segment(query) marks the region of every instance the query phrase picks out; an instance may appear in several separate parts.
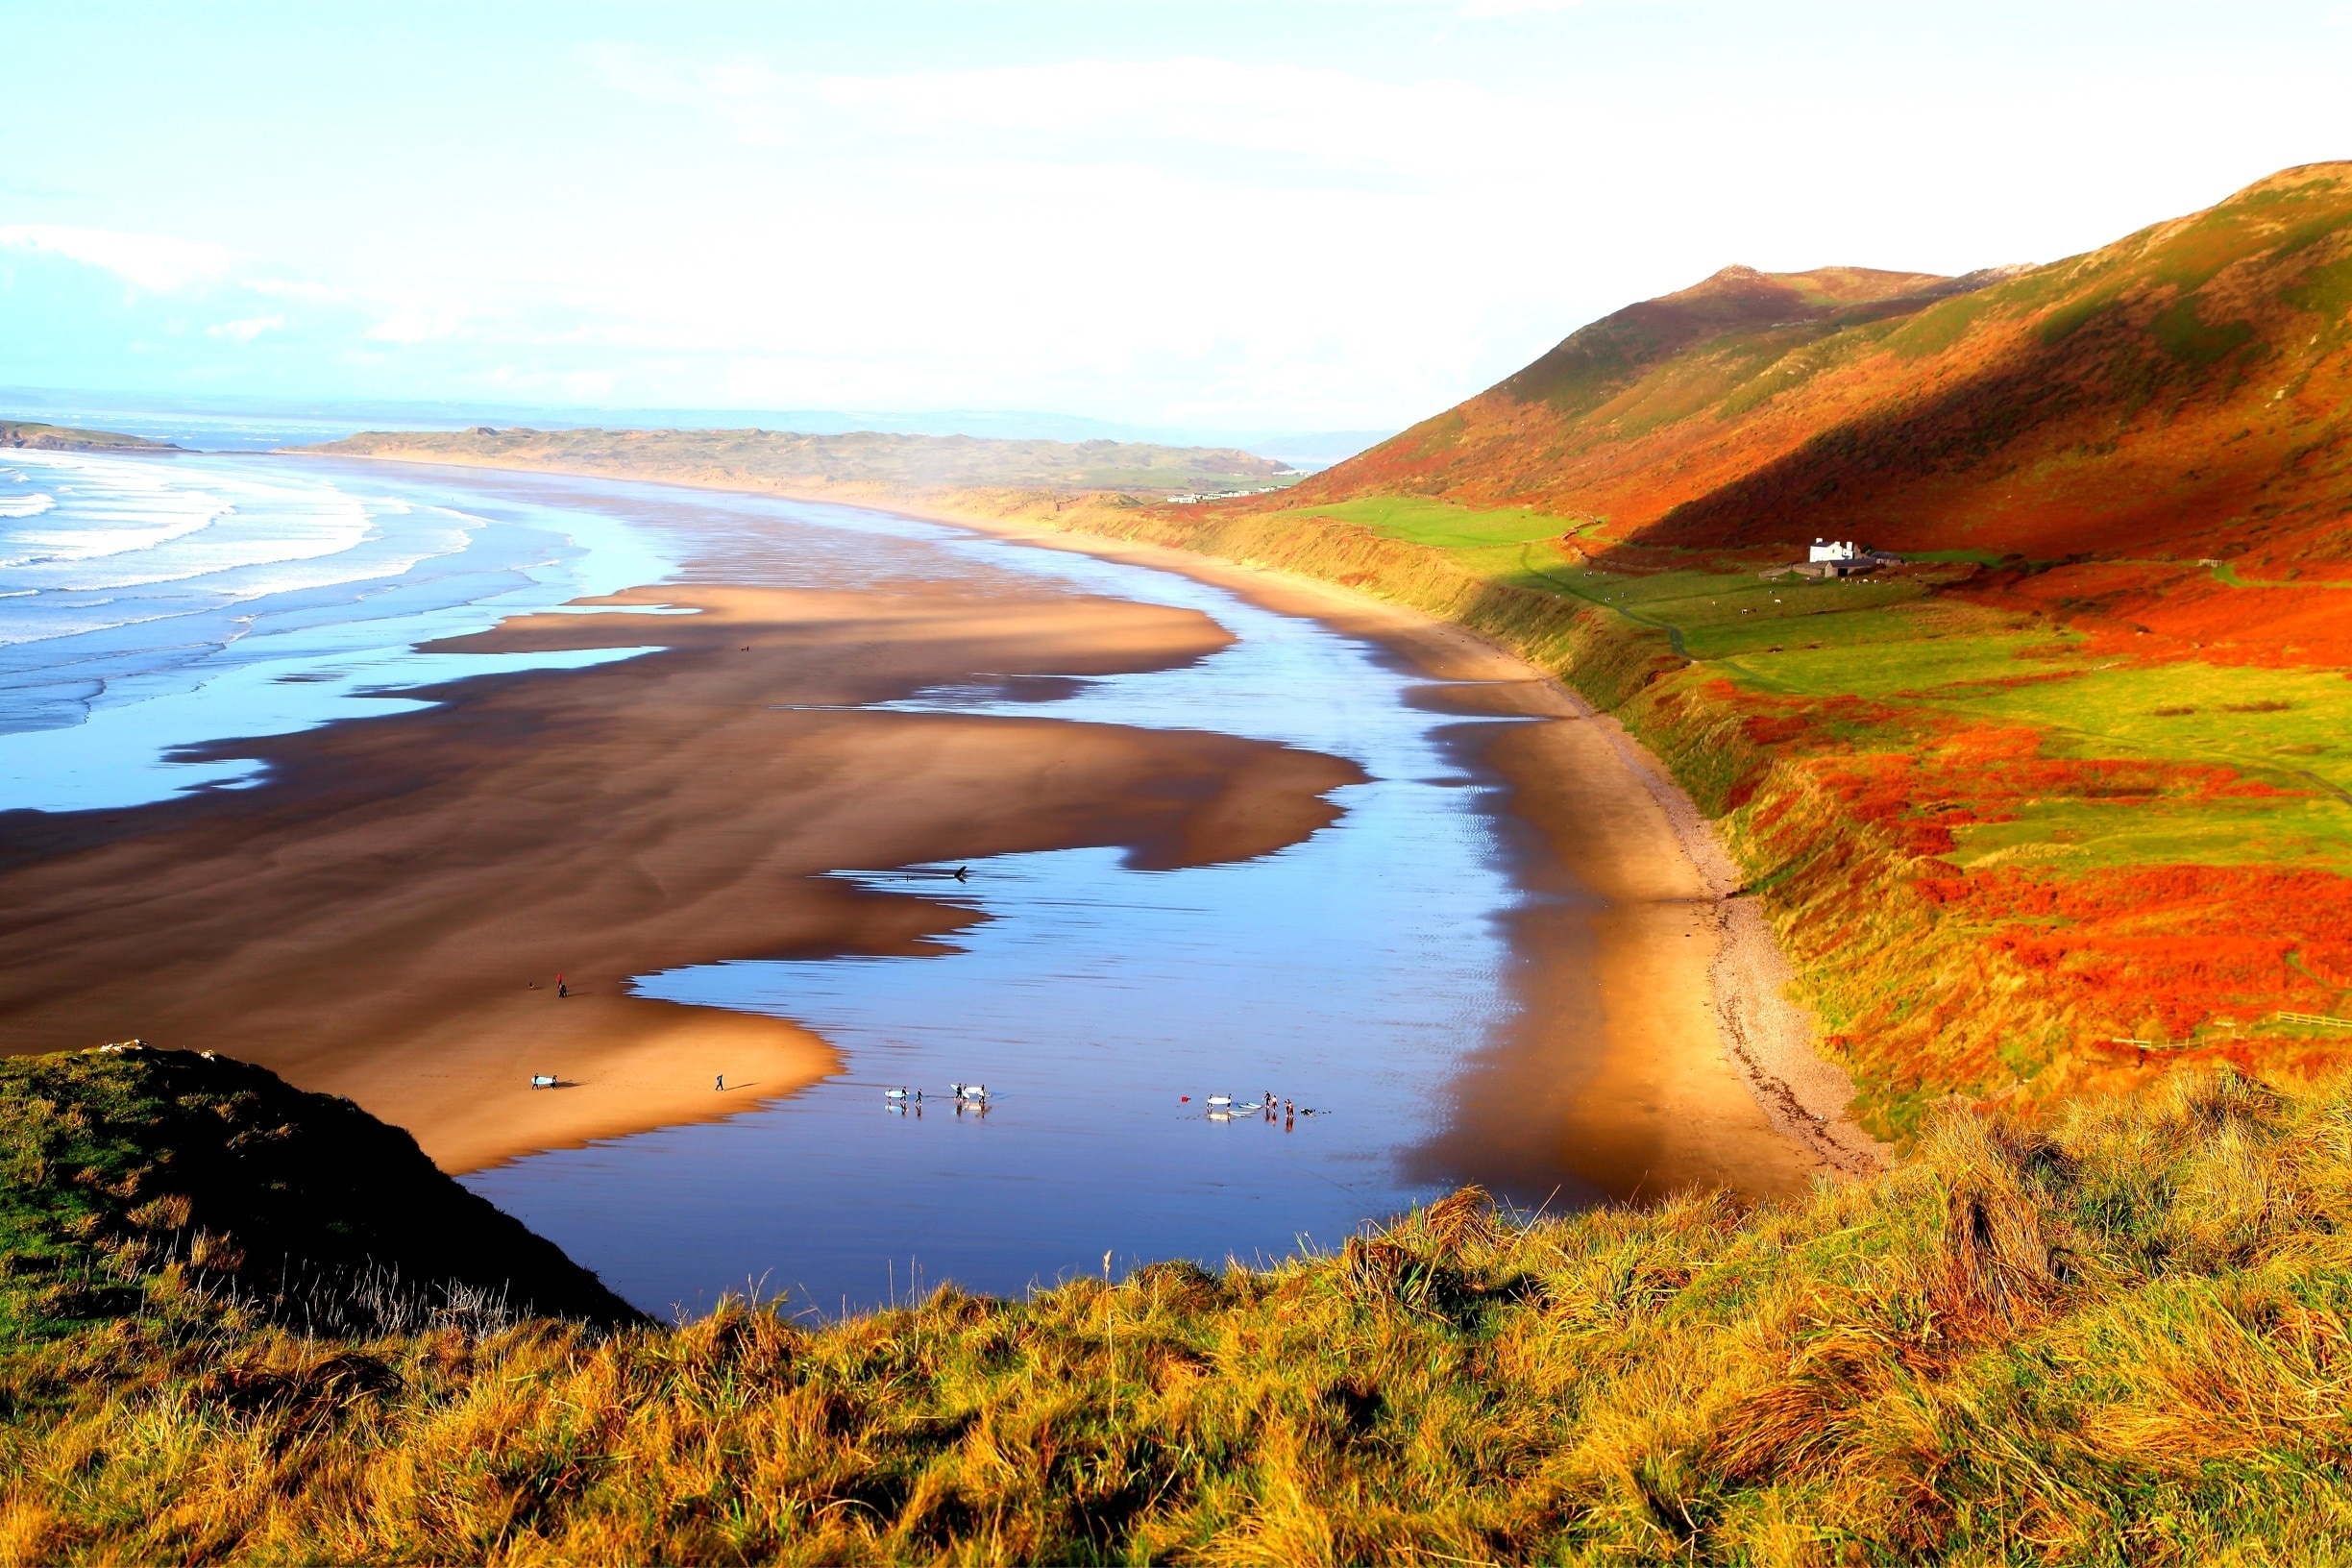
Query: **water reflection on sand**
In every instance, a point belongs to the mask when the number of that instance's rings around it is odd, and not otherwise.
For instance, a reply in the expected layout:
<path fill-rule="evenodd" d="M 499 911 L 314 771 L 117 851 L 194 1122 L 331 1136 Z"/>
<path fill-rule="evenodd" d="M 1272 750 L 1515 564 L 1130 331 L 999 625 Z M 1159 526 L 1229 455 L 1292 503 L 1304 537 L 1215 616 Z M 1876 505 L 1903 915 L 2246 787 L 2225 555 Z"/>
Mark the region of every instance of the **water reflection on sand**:
<path fill-rule="evenodd" d="M 1185 669 L 1066 682 L 986 681 L 925 693 L 893 706 L 1239 733 L 1352 758 L 1372 779 L 1335 794 L 1345 817 L 1306 842 L 1248 863 L 1164 870 L 1130 870 L 1114 849 L 1076 849 L 975 862 L 962 883 L 936 868 L 848 875 L 883 895 L 929 898 L 984 916 L 932 956 L 738 962 L 641 977 L 640 990 L 665 999 L 781 1015 L 821 1030 L 843 1052 L 848 1070 L 788 1100 L 731 1119 L 536 1155 L 466 1179 L 650 1310 L 695 1309 L 751 1282 L 827 1311 L 877 1302 L 919 1276 L 1003 1293 L 1117 1259 L 1269 1257 L 1341 1237 L 1443 1188 L 1453 1175 L 1409 1158 L 1446 1119 L 1452 1075 L 1507 1018 L 1511 956 L 1501 922 L 1520 898 L 1500 850 L 1492 784 L 1463 767 L 1463 729 L 1509 720 L 1466 720 L 1411 702 L 1417 679 L 1370 646 L 1180 576 L 849 509 L 561 480 L 576 502 L 661 515 L 693 536 L 702 574 L 821 586 L 918 576 L 1061 583 L 1083 590 L 1205 610 L 1240 641 Z M 1208 1095 L 1257 1102 L 1266 1090 L 1313 1116 L 1210 1118 Z M 957 1111 L 948 1085 L 986 1082 L 989 1109 Z"/>

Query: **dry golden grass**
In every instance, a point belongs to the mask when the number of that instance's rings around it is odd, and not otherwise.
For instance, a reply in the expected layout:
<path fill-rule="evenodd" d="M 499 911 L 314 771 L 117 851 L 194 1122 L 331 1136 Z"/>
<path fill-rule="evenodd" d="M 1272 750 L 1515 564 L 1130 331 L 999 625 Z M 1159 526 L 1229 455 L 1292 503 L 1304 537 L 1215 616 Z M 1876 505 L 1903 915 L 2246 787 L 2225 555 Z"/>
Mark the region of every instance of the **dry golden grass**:
<path fill-rule="evenodd" d="M 1464 1193 L 1333 1255 L 1216 1277 L 1178 1262 L 1004 1304 L 942 1289 L 918 1307 L 816 1327 L 743 1302 L 680 1328 L 600 1332 L 543 1318 L 478 1336 L 452 1330 L 360 1341 L 304 1338 L 154 1285 L 145 1312 L 0 1358 L 0 1551 L 11 1560 L 848 1561 L 1555 1562 L 2323 1562 L 2351 1556 L 2352 1089 L 2286 1091 L 2220 1076 L 2176 1082 L 2143 1101 L 2081 1104 L 2043 1130 L 1955 1113 L 1939 1119 L 1903 1169 L 1746 1214 L 1715 1196 L 1519 1224 Z"/>

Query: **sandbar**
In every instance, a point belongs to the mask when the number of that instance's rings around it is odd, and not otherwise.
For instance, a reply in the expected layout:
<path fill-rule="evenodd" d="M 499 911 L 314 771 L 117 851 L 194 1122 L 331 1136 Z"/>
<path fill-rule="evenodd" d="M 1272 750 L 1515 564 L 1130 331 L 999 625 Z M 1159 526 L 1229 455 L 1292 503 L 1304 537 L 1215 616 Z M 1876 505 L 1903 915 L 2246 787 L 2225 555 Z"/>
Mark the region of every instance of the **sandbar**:
<path fill-rule="evenodd" d="M 924 499 L 812 493 L 797 499 L 874 506 L 1032 545 L 1123 560 L 1217 584 L 1277 612 L 1305 616 L 1377 645 L 1437 683 L 1430 698 L 1468 714 L 1512 712 L 1535 722 L 1459 737 L 1466 763 L 1491 769 L 1508 789 L 1514 871 L 1531 895 L 1510 919 L 1518 1017 L 1460 1078 L 1452 1124 L 1421 1155 L 1428 1171 L 1485 1170 L 1524 1191 L 1544 1171 L 1575 1172 L 1560 1195 L 1570 1202 L 1723 1186 L 1755 1197 L 1798 1190 L 1816 1176 L 1861 1174 L 1889 1164 L 1892 1152 L 1851 1119 L 1851 1078 L 1814 1049 L 1812 1018 L 1790 998 L 1791 970 L 1764 917 L 1709 823 L 1656 760 L 1616 722 L 1560 682 L 1465 628 L 1323 580 L 1182 551 L 1031 525 Z M 794 497 L 791 487 L 651 475 L 640 482 Z M 498 464 L 418 453 L 428 462 L 541 474 L 568 472 L 555 464 Z M 588 478 L 629 477 L 583 467 Z"/>
<path fill-rule="evenodd" d="M 864 709 L 861 705 L 979 675 L 1085 675 L 1175 667 L 1226 646 L 1231 635 L 1196 612 L 1058 592 L 917 583 L 881 591 L 795 590 L 717 583 L 637 589 L 571 613 L 512 619 L 452 651 L 660 646 L 662 650 L 589 668 L 483 676 L 427 691 L 437 706 L 215 748 L 269 765 L 259 788 L 206 792 L 126 811 L 0 816 L 0 1041 L 13 1054 L 131 1039 L 251 1060 L 406 1128 L 444 1169 L 462 1172 L 530 1151 L 737 1113 L 841 1069 L 824 1041 L 785 1020 L 672 1004 L 627 992 L 629 977 L 735 958 L 926 951 L 977 916 L 953 898 L 875 894 L 822 874 L 1091 845 L 1123 846 L 1132 865 L 1164 868 L 1249 858 L 1293 843 L 1336 818 L 1324 794 L 1363 776 L 1346 761 L 1250 739 L 1050 720 Z M 625 613 L 657 604 L 692 615 Z"/>

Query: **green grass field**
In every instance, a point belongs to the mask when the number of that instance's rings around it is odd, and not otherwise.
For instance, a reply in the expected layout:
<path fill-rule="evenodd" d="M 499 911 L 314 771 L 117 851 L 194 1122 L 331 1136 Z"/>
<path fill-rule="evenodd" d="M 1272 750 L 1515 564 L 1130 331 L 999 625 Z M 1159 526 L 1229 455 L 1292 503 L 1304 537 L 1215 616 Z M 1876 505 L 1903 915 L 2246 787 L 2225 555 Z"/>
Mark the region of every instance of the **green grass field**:
<path fill-rule="evenodd" d="M 1302 513 L 1362 525 L 1383 536 L 1443 549 L 1474 550 L 1529 540 L 1554 538 L 1588 526 L 1590 520 L 1566 519 L 1524 509 L 1475 510 L 1446 502 L 1409 497 L 1379 497 L 1312 506 Z"/>
<path fill-rule="evenodd" d="M 1990 554 L 1959 551 L 1856 579 L 1765 576 L 1770 558 L 1612 546 L 1575 519 L 1412 499 L 1321 508 L 1320 515 L 1415 547 L 1473 579 L 1557 600 L 1616 628 L 1523 648 L 1626 721 L 1721 825 L 1799 970 L 1796 996 L 1814 1011 L 1824 1048 L 1854 1072 L 1863 1124 L 1901 1144 L 1916 1135 L 1941 1095 L 2018 1093 L 2040 1105 L 2210 1056 L 2292 1076 L 2325 1068 L 2348 1040 L 2281 1019 L 2286 1013 L 2352 1017 L 2346 960 L 2352 907 L 2328 878 L 2352 877 L 2352 685 L 2340 670 L 2208 663 L 2182 643 L 2095 635 L 1979 585 Z M 2109 1047 L 2121 1037 L 2161 1041 L 2164 1056 L 2117 1061 Z M 1591 649 L 1639 650 L 1594 683 Z M 1401 559 L 1360 580 L 1411 580 Z"/>
<path fill-rule="evenodd" d="M 1479 510 L 1421 498 L 1381 498 L 1313 507 L 1309 512 L 1445 552 L 1460 566 L 1489 579 L 1601 606 L 1637 625 L 1667 631 L 1676 652 L 1758 695 L 1826 699 L 1849 696 L 1969 723 L 2026 725 L 2044 733 L 2043 754 L 2079 759 L 2125 758 L 2230 768 L 2290 794 L 2291 799 L 2156 799 L 2106 804 L 2063 798 L 2026 802 L 2016 820 L 1966 830 L 1961 865 L 2030 861 L 2070 868 L 2187 862 L 2220 865 L 2285 864 L 2352 870 L 2352 684 L 2336 672 L 2219 666 L 2191 660 L 2143 666 L 2086 653 L 2083 637 L 2036 617 L 1937 597 L 1948 575 L 1928 571 L 1816 581 L 1699 564 L 1665 571 L 1613 572 L 1561 547 L 1590 522 L 1519 509 Z M 1988 551 L 1948 551 L 1921 558 L 1931 565 L 1993 564 Z"/>

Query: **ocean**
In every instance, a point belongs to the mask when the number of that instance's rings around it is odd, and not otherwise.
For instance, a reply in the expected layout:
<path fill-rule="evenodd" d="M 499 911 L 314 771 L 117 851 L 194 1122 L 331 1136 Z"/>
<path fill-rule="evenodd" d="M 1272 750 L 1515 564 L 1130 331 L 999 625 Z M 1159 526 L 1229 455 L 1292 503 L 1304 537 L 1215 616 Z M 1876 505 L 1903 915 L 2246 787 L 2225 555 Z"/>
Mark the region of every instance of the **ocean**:
<path fill-rule="evenodd" d="M 404 689 L 470 674 L 630 657 L 630 650 L 544 655 L 418 655 L 418 643 L 486 629 L 504 618 L 664 577 L 674 568 L 658 540 L 616 518 L 504 498 L 455 498 L 443 487 L 306 459 L 226 454 L 123 455 L 12 451 L 0 455 L 0 810 L 77 811 L 125 808 L 193 790 L 248 787 L 260 778 L 253 761 L 215 754 L 214 744 L 416 707 Z"/>

